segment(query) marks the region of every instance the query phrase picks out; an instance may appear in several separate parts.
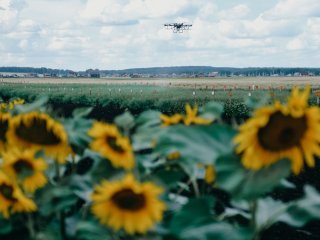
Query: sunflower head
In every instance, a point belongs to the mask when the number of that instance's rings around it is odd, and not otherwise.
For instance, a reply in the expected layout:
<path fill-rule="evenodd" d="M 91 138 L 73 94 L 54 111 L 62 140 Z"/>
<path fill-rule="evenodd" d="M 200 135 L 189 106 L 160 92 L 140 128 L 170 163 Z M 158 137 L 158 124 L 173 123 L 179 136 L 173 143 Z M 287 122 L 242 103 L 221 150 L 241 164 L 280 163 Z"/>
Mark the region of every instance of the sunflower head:
<path fill-rule="evenodd" d="M 45 113 L 31 112 L 13 117 L 10 122 L 9 129 L 7 135 L 8 141 L 11 146 L 15 146 L 17 145 L 23 148 L 27 148 L 31 147 L 37 150 L 43 149 L 47 155 L 51 156 L 57 159 L 58 163 L 64 163 L 66 157 L 71 153 L 71 149 L 68 145 L 67 135 L 63 127 L 60 123 L 53 119 Z"/>
<path fill-rule="evenodd" d="M 9 217 L 11 213 L 20 212 L 31 212 L 35 211 L 37 207 L 33 201 L 25 196 L 24 196 L 22 192 L 16 184 L 10 181 L 8 177 L 2 172 L 0 172 L 0 212 L 3 216 L 5 218 L 9 218 Z"/>
<path fill-rule="evenodd" d="M 199 125 L 208 125 L 212 123 L 213 121 L 213 120 L 202 118 L 198 116 L 197 115 L 198 111 L 198 107 L 196 106 L 194 106 L 193 110 L 192 108 L 188 103 L 185 108 L 186 110 L 186 115 L 184 119 L 184 124 L 188 126 L 192 124 Z"/>
<path fill-rule="evenodd" d="M 8 107 L 9 106 L 5 103 L 1 103 L 0 106 L 0 111 L 6 111 Z"/>
<path fill-rule="evenodd" d="M 47 182 L 47 179 L 43 172 L 47 169 L 47 163 L 43 159 L 39 158 L 35 158 L 35 151 L 31 149 L 22 151 L 17 149 L 12 149 L 4 153 L 3 154 L 3 159 L 4 161 L 2 169 L 12 178 L 15 179 L 18 183 L 22 185 L 23 189 L 28 192 L 33 192 L 37 189 L 44 186 Z"/>
<path fill-rule="evenodd" d="M 114 167 L 122 167 L 128 170 L 132 169 L 134 166 L 134 156 L 132 148 L 130 142 L 128 138 L 121 135 L 118 129 L 115 125 L 111 125 L 104 123 L 99 122 L 95 122 L 92 128 L 88 131 L 88 135 L 94 138 L 90 145 L 91 149 L 100 153 L 103 157 L 107 158 L 111 162 Z"/>
<path fill-rule="evenodd" d="M 101 223 L 110 227 L 117 231 L 123 229 L 129 234 L 133 234 L 138 233 L 143 234 L 153 227 L 153 225 L 161 221 L 163 213 L 166 208 L 165 204 L 159 199 L 159 195 L 164 191 L 159 187 L 150 182 L 142 183 L 137 182 L 132 175 L 127 175 L 123 180 L 110 182 L 106 181 L 96 187 L 92 195 L 93 204 L 92 209 L 93 214 L 99 219 Z"/>
<path fill-rule="evenodd" d="M 294 173 L 298 174 L 303 167 L 303 158 L 307 163 L 311 167 L 315 166 L 313 155 L 320 155 L 320 149 L 319 145 L 320 141 L 319 135 L 320 131 L 320 113 L 318 108 L 314 107 L 310 107 L 306 104 L 308 93 L 308 89 L 301 94 L 294 90 L 287 105 L 283 105 L 276 103 L 272 106 L 263 107 L 257 110 L 252 118 L 250 119 L 239 128 L 239 134 L 235 137 L 234 141 L 237 145 L 236 150 L 237 154 L 242 154 L 242 161 L 245 167 L 256 170 L 269 165 L 283 158 L 289 158 L 292 162 L 292 169 Z"/>

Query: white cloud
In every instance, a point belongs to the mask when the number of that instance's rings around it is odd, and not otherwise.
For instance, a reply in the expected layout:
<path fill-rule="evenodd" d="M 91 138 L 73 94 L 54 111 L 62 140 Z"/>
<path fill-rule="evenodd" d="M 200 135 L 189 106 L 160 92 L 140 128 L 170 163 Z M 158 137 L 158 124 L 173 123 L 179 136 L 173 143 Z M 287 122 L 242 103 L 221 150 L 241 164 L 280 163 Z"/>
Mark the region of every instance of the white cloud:
<path fill-rule="evenodd" d="M 250 9 L 247 5 L 243 4 L 240 4 L 230 9 L 222 10 L 218 15 L 220 19 L 242 19 L 246 17 L 250 11 Z"/>
<path fill-rule="evenodd" d="M 304 50 L 302 49 L 310 50 L 314 50 L 318 51 L 320 47 L 320 18 L 309 18 L 307 22 L 306 26 L 301 34 L 294 38 L 290 40 L 286 46 L 288 50 Z"/>
<path fill-rule="evenodd" d="M 15 25 L 17 23 L 19 14 L 21 10 L 25 5 L 25 1 L 23 0 L 1 0 L 0 3 L 0 32 L 3 31 L 8 31 L 12 29 Z"/>
<path fill-rule="evenodd" d="M 277 19 L 291 18 L 304 17 L 309 17 L 320 16 L 320 7 L 319 0 L 281 0 L 269 11 L 265 13 L 266 17 Z"/>
<path fill-rule="evenodd" d="M 114 25 L 121 24 L 127 24 L 138 23 L 139 20 L 149 18 L 156 18 L 171 17 L 184 10 L 188 5 L 188 0 L 178 0 L 174 1 L 166 0 L 121 0 L 123 1 L 115 0 L 88 0 L 85 9 L 80 13 L 83 18 L 108 24 Z"/>
<path fill-rule="evenodd" d="M 28 0 L 28 5 L 22 0 L 0 0 L 0 65 L 10 64 L 25 65 L 70 68 L 77 70 L 89 68 L 116 69 L 135 67 L 175 65 L 255 66 L 286 66 L 294 63 L 302 66 L 317 64 L 319 58 L 317 54 L 320 44 L 320 4 L 319 0 L 273 0 L 262 4 L 258 1 L 233 0 L 229 1 L 185 0 L 81 0 Z M 167 22 L 187 22 L 193 24 L 192 30 L 176 35 L 162 26 Z"/>

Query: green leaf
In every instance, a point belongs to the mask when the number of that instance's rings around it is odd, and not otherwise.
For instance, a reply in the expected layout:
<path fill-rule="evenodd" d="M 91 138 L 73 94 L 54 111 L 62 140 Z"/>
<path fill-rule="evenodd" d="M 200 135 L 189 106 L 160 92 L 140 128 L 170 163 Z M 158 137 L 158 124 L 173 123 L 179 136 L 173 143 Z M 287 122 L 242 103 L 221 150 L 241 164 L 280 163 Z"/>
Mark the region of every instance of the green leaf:
<path fill-rule="evenodd" d="M 119 127 L 123 129 L 128 131 L 129 130 L 134 127 L 135 123 L 135 119 L 134 118 L 130 112 L 126 112 L 121 115 L 117 116 L 114 121 L 118 127 Z"/>
<path fill-rule="evenodd" d="M 160 112 L 152 110 L 149 110 L 142 113 L 137 117 L 136 121 L 137 129 L 138 131 L 143 129 L 153 127 L 161 124 L 160 116 L 161 114 Z"/>
<path fill-rule="evenodd" d="M 286 214 L 282 215 L 278 220 L 286 223 L 292 226 L 299 227 L 303 226 L 304 225 L 308 222 L 312 220 L 320 219 L 320 194 L 312 187 L 308 185 L 304 187 L 305 196 L 301 199 L 294 202 L 289 206 L 287 211 Z"/>
<path fill-rule="evenodd" d="M 169 189 L 177 186 L 178 182 L 182 180 L 186 176 L 181 169 L 159 169 L 161 170 L 154 171 L 152 174 L 152 181 L 156 182 L 158 181 L 163 185 L 165 185 L 166 189 Z"/>
<path fill-rule="evenodd" d="M 218 240 L 246 240 L 251 239 L 252 234 L 249 230 L 245 229 L 240 229 L 237 227 L 227 223 L 221 222 L 215 222 L 213 223 L 209 223 L 195 227 L 184 230 L 179 236 L 180 239 L 187 240 L 207 240 L 211 239 Z"/>
<path fill-rule="evenodd" d="M 145 128 L 139 128 L 132 138 L 132 142 L 134 151 L 139 151 L 141 150 L 153 148 L 154 143 L 156 143 L 161 135 L 165 133 L 166 129 L 162 128 L 158 126 L 159 127 Z"/>
<path fill-rule="evenodd" d="M 44 216 L 48 216 L 59 211 L 68 209 L 68 208 L 72 206 L 77 202 L 78 198 L 70 188 L 66 186 L 53 186 L 48 184 L 45 188 L 41 189 L 41 190 L 38 196 L 39 202 L 38 207 L 39 205 L 39 210 Z"/>
<path fill-rule="evenodd" d="M 35 111 L 39 111 L 47 104 L 48 100 L 49 100 L 47 96 L 42 96 L 35 100 L 34 102 L 21 105 L 17 105 L 13 110 L 13 114 L 18 114 L 30 112 Z"/>
<path fill-rule="evenodd" d="M 207 119 L 213 119 L 211 120 L 219 119 L 221 116 L 224 110 L 224 109 L 223 105 L 217 102 L 209 102 L 200 109 L 200 117 Z"/>
<path fill-rule="evenodd" d="M 172 219 L 170 223 L 170 228 L 171 232 L 178 235 L 186 229 L 189 228 L 200 225 L 209 221 L 213 221 L 212 213 L 212 209 L 214 201 L 213 198 L 200 198 L 196 199 L 192 199 L 184 206 L 182 208 Z"/>
<path fill-rule="evenodd" d="M 248 107 L 252 109 L 256 109 L 261 107 L 264 106 L 268 105 L 270 101 L 270 96 L 267 94 L 265 94 L 260 97 L 262 98 L 256 99 L 258 98 L 249 97 L 246 99 L 245 104 Z"/>
<path fill-rule="evenodd" d="M 278 221 L 280 216 L 285 213 L 289 206 L 287 204 L 277 200 L 275 200 L 270 197 L 264 199 L 260 199 L 257 201 L 256 220 L 256 228 L 260 231 L 265 230 Z"/>
<path fill-rule="evenodd" d="M 221 156 L 216 162 L 216 169 L 217 177 L 216 182 L 219 187 L 225 190 L 231 194 L 235 199 L 255 199 L 270 191 L 275 187 L 280 184 L 281 180 L 289 176 L 291 169 L 291 162 L 288 160 L 283 160 L 279 161 L 274 164 L 256 171 L 250 170 L 244 168 L 239 157 L 233 154 L 227 154 L 229 155 Z"/>
<path fill-rule="evenodd" d="M 92 126 L 92 120 L 88 120 L 83 118 L 75 118 L 71 119 L 65 119 L 63 123 L 66 131 L 68 135 L 68 139 L 69 143 L 74 151 L 79 154 L 81 155 L 88 146 L 92 139 L 89 137 L 87 133 Z"/>
<path fill-rule="evenodd" d="M 234 130 L 227 126 L 218 124 L 207 126 L 187 126 L 179 125 L 167 128 L 166 132 L 160 136 L 159 141 L 155 149 L 160 155 L 165 156 L 173 152 L 179 152 L 181 155 L 181 159 L 179 162 L 183 168 L 187 170 L 189 174 L 196 172 L 196 163 L 201 163 L 207 165 L 212 165 L 220 155 L 225 154 L 233 147 L 231 141 L 234 136 L 235 132 Z"/>
<path fill-rule="evenodd" d="M 103 240 L 112 239 L 111 236 L 111 235 L 107 228 L 106 228 L 102 226 L 97 222 L 93 220 L 91 221 L 83 221 L 78 223 L 76 227 L 76 239 L 81 240 L 93 240 L 91 239 L 99 240 Z"/>
<path fill-rule="evenodd" d="M 210 198 L 191 199 L 172 219 L 170 225 L 170 229 L 171 233 L 179 239 L 194 240 L 205 240 L 209 239 L 226 240 L 245 240 L 250 239 L 251 232 L 243 229 L 239 229 L 236 227 L 224 222 L 217 222 L 214 218 L 212 212 L 214 200 Z"/>
<path fill-rule="evenodd" d="M 93 108 L 94 107 L 85 107 L 83 108 L 79 108 L 75 109 L 72 113 L 72 116 L 75 118 L 84 118 L 86 117 L 92 112 Z"/>
<path fill-rule="evenodd" d="M 98 183 L 103 179 L 110 179 L 115 178 L 122 174 L 123 174 L 123 169 L 119 168 L 114 168 L 109 160 L 106 159 L 102 157 L 98 154 L 87 149 L 84 156 L 92 158 L 94 161 L 90 171 L 89 171 L 85 174 L 89 176 L 92 183 Z"/>
<path fill-rule="evenodd" d="M 10 221 L 7 219 L 2 218 L 1 214 L 0 217 L 0 236 L 3 235 L 7 234 L 11 232 L 12 232 L 13 228 L 13 226 L 12 226 Z"/>

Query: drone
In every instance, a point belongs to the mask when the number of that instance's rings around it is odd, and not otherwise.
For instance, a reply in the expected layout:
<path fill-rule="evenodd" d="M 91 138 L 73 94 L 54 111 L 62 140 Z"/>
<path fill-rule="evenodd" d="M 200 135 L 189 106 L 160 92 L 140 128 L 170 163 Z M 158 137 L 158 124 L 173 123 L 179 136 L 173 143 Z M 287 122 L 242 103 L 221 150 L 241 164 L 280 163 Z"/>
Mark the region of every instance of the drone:
<path fill-rule="evenodd" d="M 184 30 L 190 30 L 192 26 L 192 24 L 178 23 L 168 23 L 163 25 L 167 28 L 165 29 L 172 29 L 173 31 L 173 33 L 183 33 Z"/>

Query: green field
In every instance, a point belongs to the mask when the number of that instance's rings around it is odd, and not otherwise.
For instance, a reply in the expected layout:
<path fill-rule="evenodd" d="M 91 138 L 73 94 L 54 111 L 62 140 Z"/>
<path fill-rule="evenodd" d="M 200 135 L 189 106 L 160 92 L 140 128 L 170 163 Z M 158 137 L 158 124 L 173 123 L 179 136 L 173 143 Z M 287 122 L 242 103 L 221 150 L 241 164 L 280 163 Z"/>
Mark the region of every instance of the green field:
<path fill-rule="evenodd" d="M 252 78 L 250 79 L 239 79 L 239 84 L 235 84 L 235 79 L 225 80 L 220 79 L 210 80 L 203 79 L 195 80 L 135 80 L 131 81 L 125 80 L 112 81 L 104 82 L 96 82 L 89 84 L 83 80 L 59 80 L 55 83 L 51 79 L 44 81 L 38 79 L 39 83 L 35 83 L 36 79 L 27 80 L 23 79 L 12 79 L 0 82 L 0 96 L 5 101 L 17 97 L 22 98 L 30 102 L 42 95 L 48 96 L 50 104 L 58 115 L 68 116 L 74 108 L 81 107 L 93 107 L 92 117 L 100 119 L 112 120 L 115 116 L 120 114 L 127 110 L 134 114 L 138 114 L 148 109 L 155 109 L 168 114 L 176 112 L 183 112 L 185 104 L 189 103 L 200 106 L 210 101 L 215 101 L 225 103 L 225 116 L 229 118 L 231 117 L 242 118 L 247 116 L 247 110 L 244 102 L 250 100 L 254 102 L 261 100 L 265 97 L 270 97 L 269 102 L 274 99 L 285 100 L 289 94 L 289 90 L 296 82 L 285 82 L 282 78 L 282 88 L 280 89 L 280 84 L 276 85 L 269 83 L 275 78 L 265 79 L 258 84 L 258 79 Z M 310 101 L 314 105 L 317 101 L 315 95 L 311 95 Z M 258 86 L 261 85 L 259 89 L 252 90 L 252 85 Z M 314 81 L 318 79 L 312 79 L 313 89 L 317 88 Z M 305 79 L 297 79 L 308 83 Z"/>

